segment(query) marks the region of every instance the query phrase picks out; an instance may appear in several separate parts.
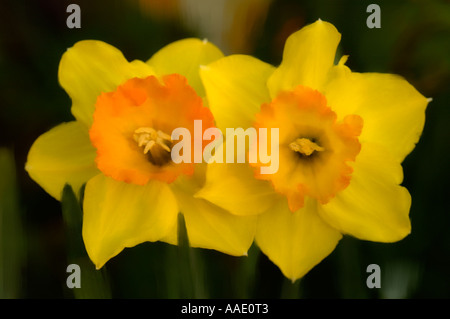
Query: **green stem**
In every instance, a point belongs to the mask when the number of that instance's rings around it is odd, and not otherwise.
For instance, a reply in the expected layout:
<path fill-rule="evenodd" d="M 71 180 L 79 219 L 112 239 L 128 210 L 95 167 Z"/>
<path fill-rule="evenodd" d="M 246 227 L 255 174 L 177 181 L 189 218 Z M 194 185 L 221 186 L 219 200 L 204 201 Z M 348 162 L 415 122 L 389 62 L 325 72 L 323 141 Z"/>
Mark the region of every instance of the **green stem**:
<path fill-rule="evenodd" d="M 283 281 L 281 293 L 281 299 L 298 299 L 301 297 L 300 290 L 300 281 L 302 280 L 296 280 L 294 283 L 290 280 L 284 277 Z"/>
<path fill-rule="evenodd" d="M 179 266 L 181 298 L 205 298 L 205 290 L 203 281 L 200 275 L 203 271 L 200 271 L 201 266 L 200 261 L 196 253 L 190 246 L 187 232 L 184 217 L 181 213 L 178 216 L 178 262 Z"/>

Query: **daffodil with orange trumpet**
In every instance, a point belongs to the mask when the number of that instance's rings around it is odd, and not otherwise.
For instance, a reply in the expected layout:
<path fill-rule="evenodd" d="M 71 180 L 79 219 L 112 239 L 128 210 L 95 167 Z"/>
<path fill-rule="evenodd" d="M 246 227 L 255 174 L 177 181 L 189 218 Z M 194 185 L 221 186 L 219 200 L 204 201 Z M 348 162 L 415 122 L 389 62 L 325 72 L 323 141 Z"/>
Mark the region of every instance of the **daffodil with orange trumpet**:
<path fill-rule="evenodd" d="M 281 66 L 275 67 L 252 57 L 241 55 L 227 56 L 201 68 L 200 74 L 205 87 L 209 105 L 219 129 L 230 127 L 279 128 L 279 169 L 273 174 L 260 174 L 260 168 L 270 164 L 262 160 L 248 164 L 225 164 L 213 163 L 208 165 L 205 186 L 196 194 L 239 216 L 257 216 L 256 244 L 281 270 L 285 276 L 293 281 L 300 278 L 332 252 L 344 234 L 364 240 L 380 242 L 393 242 L 401 240 L 411 232 L 410 214 L 411 197 L 407 189 L 401 185 L 403 178 L 402 161 L 412 151 L 419 139 L 425 122 L 425 110 L 429 101 L 402 77 L 390 74 L 352 72 L 345 64 L 349 56 L 342 56 L 336 66 L 334 62 L 341 35 L 332 24 L 319 20 L 290 35 L 286 42 Z M 257 146 L 267 147 L 271 139 L 268 133 L 267 140 L 259 141 Z"/>

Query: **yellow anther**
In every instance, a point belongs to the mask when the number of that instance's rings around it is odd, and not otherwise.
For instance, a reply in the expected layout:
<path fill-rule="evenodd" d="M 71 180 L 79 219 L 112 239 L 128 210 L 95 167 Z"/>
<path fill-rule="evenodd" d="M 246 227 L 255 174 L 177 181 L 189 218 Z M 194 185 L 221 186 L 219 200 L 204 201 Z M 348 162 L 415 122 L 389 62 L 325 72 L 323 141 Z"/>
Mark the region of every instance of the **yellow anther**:
<path fill-rule="evenodd" d="M 144 154 L 147 154 L 156 143 L 154 140 L 151 140 L 147 142 L 144 149 Z M 141 144 L 140 146 L 142 146 Z"/>
<path fill-rule="evenodd" d="M 315 151 L 324 151 L 325 149 L 314 142 L 307 138 L 298 138 L 293 142 L 289 144 L 289 148 L 294 151 L 300 153 L 304 155 L 309 156 Z"/>
<path fill-rule="evenodd" d="M 170 147 L 166 145 L 172 143 L 171 136 L 159 130 L 157 132 L 155 129 L 148 127 L 142 127 L 135 130 L 133 137 L 137 143 L 139 147 L 145 146 L 143 151 L 146 155 L 155 145 L 159 145 L 161 148 L 170 153 L 171 151 Z"/>

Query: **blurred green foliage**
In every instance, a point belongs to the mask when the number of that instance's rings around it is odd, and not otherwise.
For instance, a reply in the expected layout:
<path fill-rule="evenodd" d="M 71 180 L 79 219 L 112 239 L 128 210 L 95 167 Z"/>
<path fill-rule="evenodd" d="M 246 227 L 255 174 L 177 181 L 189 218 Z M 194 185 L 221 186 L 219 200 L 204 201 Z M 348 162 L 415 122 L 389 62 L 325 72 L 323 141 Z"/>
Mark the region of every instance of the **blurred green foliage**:
<path fill-rule="evenodd" d="M 181 289 L 179 264 L 182 257 L 191 264 L 197 296 L 217 298 L 298 298 L 450 298 L 450 207 L 449 202 L 450 164 L 450 2 L 442 0 L 370 0 L 331 0 L 325 1 L 273 0 L 260 29 L 252 30 L 252 46 L 245 51 L 275 65 L 280 62 L 284 41 L 289 34 L 320 18 L 333 23 L 343 35 L 338 54 L 349 54 L 348 67 L 357 72 L 386 72 L 401 74 L 424 95 L 434 98 L 427 111 L 426 125 L 420 142 L 403 164 L 405 176 L 404 183 L 412 195 L 412 233 L 401 242 L 390 244 L 366 242 L 345 237 L 334 252 L 301 280 L 293 285 L 282 276 L 278 269 L 254 246 L 247 257 L 232 257 L 213 251 L 194 249 L 187 251 L 162 243 L 145 243 L 127 250 L 107 263 L 111 296 L 121 298 L 177 298 L 185 296 Z M 180 14 L 154 15 L 138 6 L 138 1 L 119 1 L 1 0 L 0 5 L 0 146 L 11 151 L 0 151 L 0 214 L 1 218 L 0 283 L 0 298 L 57 298 L 73 296 L 66 286 L 67 248 L 67 234 L 60 203 L 54 200 L 29 178 L 23 169 L 30 146 L 37 137 L 60 122 L 71 120 L 70 99 L 58 85 L 57 72 L 61 54 L 78 40 L 99 39 L 118 47 L 128 59 L 147 59 L 158 49 L 175 40 L 191 36 L 204 37 L 207 31 L 187 25 L 178 18 Z M 366 286 L 366 266 L 373 263 L 380 264 L 382 272 L 382 288 L 369 290 Z M 68 3 L 78 3 L 82 11 L 82 29 L 67 29 L 66 24 Z M 381 29 L 367 29 L 368 3 L 378 3 L 381 8 Z M 244 22 L 234 30 L 248 28 Z M 231 48 L 233 43 L 217 43 Z"/>
<path fill-rule="evenodd" d="M 25 236 L 22 223 L 22 214 L 17 185 L 16 178 L 14 155 L 10 150 L 4 148 L 0 148 L 0 248 L 0 298 L 19 298 L 22 292 L 22 274 L 25 262 Z"/>

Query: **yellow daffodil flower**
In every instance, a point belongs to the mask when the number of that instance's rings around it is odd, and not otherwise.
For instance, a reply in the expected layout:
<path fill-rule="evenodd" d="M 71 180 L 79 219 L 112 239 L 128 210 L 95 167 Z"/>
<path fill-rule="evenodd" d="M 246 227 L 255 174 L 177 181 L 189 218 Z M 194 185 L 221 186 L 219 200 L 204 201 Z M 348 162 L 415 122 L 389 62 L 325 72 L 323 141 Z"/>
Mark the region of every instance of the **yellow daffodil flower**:
<path fill-rule="evenodd" d="M 72 100 L 72 113 L 77 120 L 59 125 L 38 138 L 29 151 L 26 169 L 31 177 L 53 197 L 60 200 L 63 187 L 68 182 L 76 192 L 86 183 L 83 206 L 83 237 L 88 254 L 97 268 L 101 268 L 106 262 L 124 249 L 146 241 L 163 241 L 177 244 L 177 217 L 179 212 L 183 213 L 191 246 L 213 249 L 232 255 L 245 255 L 254 238 L 256 218 L 252 217 L 238 217 L 203 199 L 193 197 L 205 181 L 205 164 L 173 163 L 170 154 L 172 145 L 171 134 L 173 129 L 181 127 L 191 130 L 195 120 L 202 120 L 204 130 L 215 125 L 212 114 L 203 104 L 204 89 L 199 76 L 199 67 L 224 56 L 221 51 L 209 42 L 196 39 L 185 39 L 168 45 L 152 56 L 146 63 L 139 61 L 128 62 L 119 50 L 103 42 L 90 40 L 78 42 L 63 55 L 59 69 L 59 81 Z"/>
<path fill-rule="evenodd" d="M 239 216 L 258 215 L 258 220 L 255 238 L 260 249 L 280 268 L 284 275 L 293 281 L 301 277 L 332 252 L 344 233 L 360 239 L 381 242 L 396 242 L 409 234 L 411 229 L 409 214 L 411 198 L 407 189 L 401 186 L 403 175 L 401 163 L 418 141 L 424 125 L 426 107 L 429 101 L 402 77 L 389 74 L 352 72 L 345 64 L 347 56 L 342 57 L 338 64 L 334 65 L 336 51 L 341 35 L 332 24 L 320 20 L 294 33 L 287 39 L 281 65 L 276 68 L 249 56 L 235 55 L 225 57 L 202 68 L 200 73 L 217 126 L 223 131 L 228 127 L 279 128 L 279 170 L 272 174 L 260 174 L 260 168 L 269 164 L 260 159 L 252 164 L 226 164 L 212 163 L 208 165 L 205 187 L 197 193 L 197 197 L 206 199 Z M 265 140 L 259 139 L 258 146 L 266 147 L 271 140 L 269 133 Z"/>

